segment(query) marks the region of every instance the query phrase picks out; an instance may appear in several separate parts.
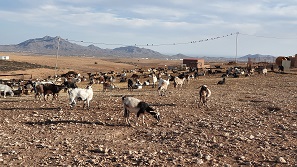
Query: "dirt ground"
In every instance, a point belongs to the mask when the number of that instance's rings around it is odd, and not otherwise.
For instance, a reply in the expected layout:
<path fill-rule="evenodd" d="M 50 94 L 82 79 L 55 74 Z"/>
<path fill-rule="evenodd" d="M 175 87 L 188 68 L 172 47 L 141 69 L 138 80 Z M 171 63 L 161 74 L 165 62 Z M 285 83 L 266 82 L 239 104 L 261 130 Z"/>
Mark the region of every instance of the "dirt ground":
<path fill-rule="evenodd" d="M 109 90 L 103 93 L 101 84 L 93 84 L 94 96 L 89 110 L 82 108 L 82 102 L 78 102 L 78 106 L 70 110 L 67 92 L 61 92 L 58 100 L 41 101 L 35 100 L 33 94 L 14 97 L 0 98 L 0 166 L 158 166 L 297 166 L 297 75 L 293 73 L 282 74 L 269 71 L 267 76 L 256 74 L 249 77 L 226 78 L 226 85 L 217 85 L 221 74 L 200 77 L 176 90 L 171 82 L 165 96 L 159 96 L 156 89 L 149 86 L 145 87 L 141 90 L 128 91 L 125 84 L 118 82 L 114 83 L 121 89 Z M 130 60 L 130 64 L 122 63 L 129 60 L 109 60 L 101 61 L 101 59 L 69 57 L 59 59 L 59 72 L 71 70 L 77 70 L 82 72 L 106 70 L 120 70 L 124 68 L 134 68 L 136 63 L 145 63 L 144 61 Z M 146 115 L 145 121 L 149 126 L 142 125 L 129 127 L 125 124 L 121 99 L 122 95 L 133 96 L 149 103 L 161 116 L 161 121 L 157 123 L 151 115 Z M 11 60 L 55 67 L 55 58 L 42 57 L 42 59 L 32 56 L 11 55 Z M 198 93 L 198 87 L 203 84 L 208 85 L 212 93 L 208 102 L 208 106 L 197 107 Z M 9 74 L 22 72 L 32 74 L 39 77 L 45 77 L 56 72 L 51 68 L 37 68 L 19 71 L 8 71 L 0 73 Z M 168 64 L 168 62 L 150 61 L 149 63 L 160 65 Z M 136 116 L 131 114 L 131 122 L 134 126 Z M 87 83 L 80 83 L 78 87 L 82 87 Z"/>

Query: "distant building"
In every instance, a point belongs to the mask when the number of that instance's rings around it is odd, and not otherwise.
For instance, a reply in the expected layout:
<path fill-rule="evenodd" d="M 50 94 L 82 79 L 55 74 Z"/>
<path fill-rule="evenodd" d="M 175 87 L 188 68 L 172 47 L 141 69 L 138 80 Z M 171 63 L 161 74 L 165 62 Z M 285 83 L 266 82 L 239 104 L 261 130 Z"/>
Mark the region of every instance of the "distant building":
<path fill-rule="evenodd" d="M 199 69 L 197 68 L 204 68 L 204 59 L 190 58 L 188 59 L 183 59 L 183 65 L 184 63 L 187 67 Z"/>
<path fill-rule="evenodd" d="M 296 56 L 283 57 L 285 56 L 280 56 L 276 58 L 276 65 L 280 66 L 283 65 L 284 62 L 288 68 L 296 68 L 297 66 L 297 54 L 294 55 Z"/>
<path fill-rule="evenodd" d="M 9 60 L 9 56 L 0 56 L 0 60 Z"/>
<path fill-rule="evenodd" d="M 297 54 L 294 55 L 296 56 L 289 56 L 289 57 L 291 61 L 291 68 L 296 68 L 297 66 Z"/>

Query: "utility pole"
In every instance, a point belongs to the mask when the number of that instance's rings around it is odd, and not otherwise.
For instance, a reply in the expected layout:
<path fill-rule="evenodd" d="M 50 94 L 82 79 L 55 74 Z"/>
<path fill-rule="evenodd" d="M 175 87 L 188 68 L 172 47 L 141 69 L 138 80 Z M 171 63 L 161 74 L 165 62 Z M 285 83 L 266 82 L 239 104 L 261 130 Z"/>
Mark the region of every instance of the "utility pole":
<path fill-rule="evenodd" d="M 237 56 L 238 52 L 238 36 L 239 32 L 237 32 L 236 35 L 236 49 L 235 62 L 237 65 L 237 58 L 238 54 Z"/>
<path fill-rule="evenodd" d="M 58 58 L 59 52 L 60 38 L 58 35 L 58 43 L 57 47 L 58 45 L 57 50 L 56 58 L 55 71 L 55 76 L 53 77 L 56 77 L 57 67 Z"/>

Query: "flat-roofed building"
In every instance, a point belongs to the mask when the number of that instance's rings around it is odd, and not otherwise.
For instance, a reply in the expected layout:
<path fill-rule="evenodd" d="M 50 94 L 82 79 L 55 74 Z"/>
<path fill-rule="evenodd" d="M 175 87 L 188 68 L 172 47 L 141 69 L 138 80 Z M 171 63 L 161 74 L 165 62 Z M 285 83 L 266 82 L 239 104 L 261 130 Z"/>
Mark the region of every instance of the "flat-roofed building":
<path fill-rule="evenodd" d="M 183 59 L 183 64 L 186 64 L 187 67 L 194 68 L 199 69 L 197 68 L 201 69 L 199 68 L 204 68 L 204 59 L 194 58 L 186 58 L 188 59 Z"/>

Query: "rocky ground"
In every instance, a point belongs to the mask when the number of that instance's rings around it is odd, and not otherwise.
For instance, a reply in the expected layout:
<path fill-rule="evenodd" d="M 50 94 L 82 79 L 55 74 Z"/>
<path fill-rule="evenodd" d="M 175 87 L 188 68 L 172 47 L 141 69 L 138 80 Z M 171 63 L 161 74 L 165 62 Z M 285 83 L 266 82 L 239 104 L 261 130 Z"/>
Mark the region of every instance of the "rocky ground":
<path fill-rule="evenodd" d="M 125 89 L 125 85 L 115 84 L 123 89 L 102 92 L 102 85 L 94 85 L 94 98 L 91 102 L 90 110 L 83 109 L 80 102 L 75 109 L 70 110 L 66 93 L 61 92 L 58 101 L 36 101 L 33 94 L 15 97 L 0 98 L 0 166 L 227 166 L 297 166 L 297 77 L 293 74 L 282 74 L 269 72 L 267 76 L 256 74 L 250 77 L 227 78 L 225 86 L 215 84 L 221 79 L 219 75 L 211 76 L 205 76 L 191 82 L 180 89 L 174 89 L 171 83 L 165 97 L 158 96 L 156 88 L 146 87 L 144 89 L 131 92 Z M 158 124 L 150 115 L 146 115 L 146 122 L 149 126 L 126 126 L 123 115 L 121 100 L 121 95 L 130 95 L 147 102 L 161 114 L 161 120 Z M 198 86 L 205 84 L 211 89 L 212 94 L 208 102 L 208 107 L 197 108 L 198 92 Z M 131 115 L 131 123 L 135 124 L 135 115 Z"/>

